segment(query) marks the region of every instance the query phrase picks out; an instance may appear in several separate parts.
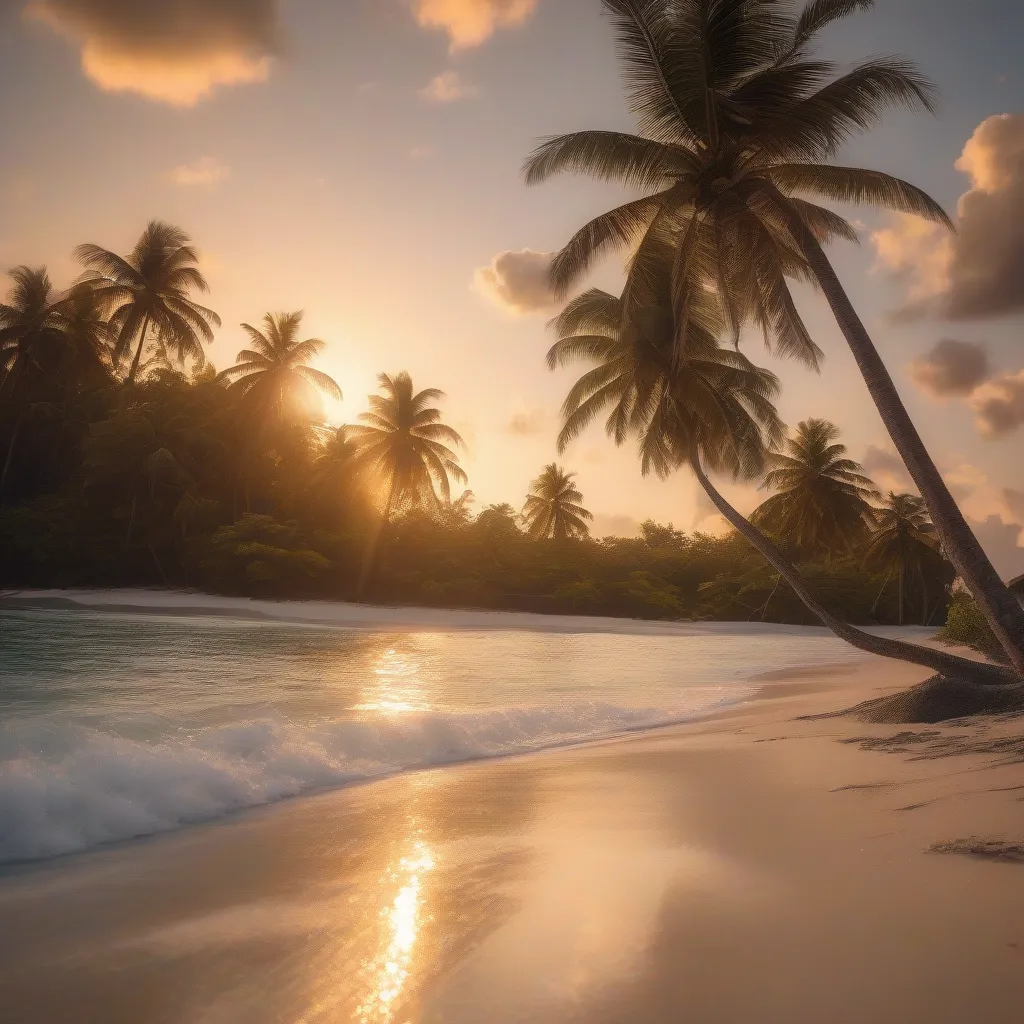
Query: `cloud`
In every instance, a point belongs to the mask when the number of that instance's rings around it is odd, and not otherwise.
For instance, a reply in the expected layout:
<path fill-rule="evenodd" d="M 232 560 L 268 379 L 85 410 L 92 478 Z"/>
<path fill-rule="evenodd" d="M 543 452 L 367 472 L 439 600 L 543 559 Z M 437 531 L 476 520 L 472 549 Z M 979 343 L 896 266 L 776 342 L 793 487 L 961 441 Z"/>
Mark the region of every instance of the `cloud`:
<path fill-rule="evenodd" d="M 272 58 L 279 52 L 281 38 L 276 0 L 29 0 L 24 15 L 42 22 L 80 48 L 82 69 L 104 91 L 136 93 L 156 101 L 184 107 L 193 106 L 219 86 L 266 81 Z"/>
<path fill-rule="evenodd" d="M 221 161 L 213 157 L 203 157 L 191 163 L 179 166 L 170 172 L 170 178 L 175 184 L 185 187 L 212 187 L 230 177 L 231 169 Z"/>
<path fill-rule="evenodd" d="M 414 11 L 418 22 L 422 27 L 442 30 L 448 33 L 452 51 L 475 47 L 487 41 L 497 30 L 521 25 L 531 16 L 540 0 L 414 0 Z"/>
<path fill-rule="evenodd" d="M 990 117 L 979 125 L 954 166 L 969 176 L 972 187 L 959 198 L 957 209 L 958 232 L 951 236 L 940 226 L 907 216 L 896 217 L 891 226 L 872 235 L 881 265 L 907 283 L 909 303 L 897 314 L 904 320 L 932 314 L 948 320 L 989 318 L 1024 311 L 1024 115 L 1003 114 Z"/>
<path fill-rule="evenodd" d="M 410 160 L 418 161 L 422 161 L 430 158 L 436 154 L 437 150 L 435 146 L 429 145 L 419 145 L 412 148 L 409 153 Z"/>
<path fill-rule="evenodd" d="M 548 430 L 547 417 L 541 408 L 521 408 L 514 412 L 503 428 L 506 432 L 515 436 L 534 436 L 543 434 Z"/>
<path fill-rule="evenodd" d="M 456 102 L 462 99 L 471 97 L 477 94 L 477 88 L 464 82 L 459 72 L 452 70 L 447 70 L 433 79 L 430 83 L 419 91 L 420 96 L 432 102 L 444 104 Z"/>
<path fill-rule="evenodd" d="M 969 395 L 989 377 L 990 365 L 987 349 L 981 344 L 947 339 L 941 341 L 925 354 L 910 364 L 911 378 L 924 390 L 937 397 L 962 396 Z"/>
<path fill-rule="evenodd" d="M 971 405 L 975 414 L 975 422 L 982 436 L 992 439 L 1014 432 L 1024 424 L 1024 369 L 1014 374 L 1004 374 L 996 377 L 979 387 L 971 397 Z"/>
<path fill-rule="evenodd" d="M 860 461 L 865 471 L 881 489 L 902 492 L 913 490 L 913 482 L 900 456 L 893 450 L 870 445 Z"/>
<path fill-rule="evenodd" d="M 524 314 L 545 312 L 557 304 L 550 282 L 550 266 L 554 254 L 537 252 L 527 249 L 518 252 L 510 251 L 497 255 L 489 266 L 478 268 L 475 274 L 474 284 L 477 291 L 495 301 L 513 313 Z"/>
<path fill-rule="evenodd" d="M 1002 493 L 1008 511 L 1011 517 L 1019 522 L 1024 522 L 1024 492 L 1019 491 L 1011 488 L 1005 488 Z"/>

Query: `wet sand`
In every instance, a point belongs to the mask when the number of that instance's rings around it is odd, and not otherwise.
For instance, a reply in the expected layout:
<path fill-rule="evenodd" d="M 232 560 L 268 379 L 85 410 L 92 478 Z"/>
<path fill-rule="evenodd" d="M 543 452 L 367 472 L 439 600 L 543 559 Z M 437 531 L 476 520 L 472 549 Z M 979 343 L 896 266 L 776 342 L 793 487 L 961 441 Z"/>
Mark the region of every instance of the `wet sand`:
<path fill-rule="evenodd" d="M 839 1022 L 1017 1024 L 1024 1005 L 1024 718 L 924 727 L 869 726 L 847 718 L 799 720 L 799 716 L 843 708 L 922 679 L 920 669 L 874 663 L 773 675 L 755 700 L 697 724 L 562 751 L 412 774 L 281 805 L 212 825 L 0 875 L 0 1020 L 38 1024 L 191 1024 L 366 1021 L 418 1024 L 662 1022 Z"/>

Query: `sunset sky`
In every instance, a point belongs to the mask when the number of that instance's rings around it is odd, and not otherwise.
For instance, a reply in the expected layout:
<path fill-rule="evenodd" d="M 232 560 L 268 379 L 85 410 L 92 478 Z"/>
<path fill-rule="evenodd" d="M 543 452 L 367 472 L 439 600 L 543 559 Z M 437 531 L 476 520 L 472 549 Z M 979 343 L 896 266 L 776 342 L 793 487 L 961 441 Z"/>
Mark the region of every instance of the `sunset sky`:
<path fill-rule="evenodd" d="M 210 356 L 218 368 L 228 366 L 245 339 L 238 325 L 272 310 L 306 309 L 306 331 L 330 342 L 320 366 L 338 379 L 347 400 L 329 413 L 336 423 L 356 419 L 379 371 L 410 370 L 417 385 L 447 391 L 446 415 L 469 442 L 466 465 L 478 503 L 521 502 L 531 479 L 554 457 L 559 407 L 571 377 L 546 371 L 543 359 L 550 342 L 544 255 L 560 247 L 577 227 L 623 197 L 620 189 L 567 179 L 529 190 L 521 182 L 520 164 L 541 136 L 582 128 L 632 128 L 599 0 L 4 0 L 0 12 L 3 156 L 0 165 L 0 265 L 47 263 L 59 287 L 78 274 L 70 250 L 85 240 L 125 252 L 153 217 L 179 224 L 195 238 L 212 289 L 208 302 L 225 320 Z M 920 223 L 862 210 L 863 244 L 834 249 L 836 267 L 882 351 L 930 447 L 1002 572 L 1024 573 L 1024 344 L 1024 71 L 1020 64 L 1024 6 L 1017 0 L 879 0 L 875 11 L 853 17 L 826 38 L 829 55 L 842 62 L 880 53 L 908 53 L 940 85 L 940 116 L 895 114 L 841 158 L 910 178 L 959 215 L 955 239 Z M 806 296 L 808 322 L 828 358 L 822 375 L 768 359 L 757 336 L 747 337 L 747 353 L 782 374 L 786 422 L 822 415 L 839 423 L 853 452 L 884 487 L 906 485 L 876 413 L 827 309 L 818 297 Z M 632 449 L 616 451 L 597 428 L 565 454 L 602 532 L 630 532 L 647 515 L 689 529 L 718 527 L 689 478 L 643 481 Z M 614 288 L 618 264 L 601 268 L 594 281 Z M 730 490 L 744 510 L 761 499 L 749 489 Z"/>

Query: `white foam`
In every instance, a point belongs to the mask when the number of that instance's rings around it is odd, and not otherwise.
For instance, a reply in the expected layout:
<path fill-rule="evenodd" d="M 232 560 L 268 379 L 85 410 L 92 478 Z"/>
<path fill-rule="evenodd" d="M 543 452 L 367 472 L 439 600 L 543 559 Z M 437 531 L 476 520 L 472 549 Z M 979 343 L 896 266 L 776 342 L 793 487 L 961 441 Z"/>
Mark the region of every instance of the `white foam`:
<path fill-rule="evenodd" d="M 158 833 L 306 793 L 406 770 L 542 749 L 699 716 L 724 703 L 743 699 L 749 691 L 738 687 L 702 687 L 688 690 L 686 708 L 632 708 L 606 704 L 575 704 L 570 707 L 522 707 L 467 713 L 432 712 L 319 723 L 310 727 L 268 718 L 146 741 L 81 725 L 15 721 L 0 726 L 0 863 L 38 859 L 84 850 L 101 844 Z"/>

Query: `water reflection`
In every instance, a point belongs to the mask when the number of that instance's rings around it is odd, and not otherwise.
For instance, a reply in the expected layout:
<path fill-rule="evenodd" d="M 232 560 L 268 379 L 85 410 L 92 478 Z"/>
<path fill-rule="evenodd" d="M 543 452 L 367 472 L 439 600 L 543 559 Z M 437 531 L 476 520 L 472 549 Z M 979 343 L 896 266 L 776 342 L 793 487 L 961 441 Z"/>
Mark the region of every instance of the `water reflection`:
<path fill-rule="evenodd" d="M 429 705 L 419 663 L 397 649 L 388 649 L 381 654 L 372 670 L 374 678 L 363 701 L 356 706 L 356 710 L 374 712 L 387 715 L 396 715 L 429 709 Z"/>
<path fill-rule="evenodd" d="M 376 958 L 365 965 L 370 991 L 357 1011 L 357 1019 L 363 1024 L 389 1024 L 412 968 L 416 946 L 425 917 L 423 888 L 425 877 L 436 866 L 431 851 L 424 841 L 416 839 L 408 856 L 403 857 L 388 873 L 385 884 L 389 888 L 398 887 L 392 901 L 381 913 L 387 944 Z"/>

